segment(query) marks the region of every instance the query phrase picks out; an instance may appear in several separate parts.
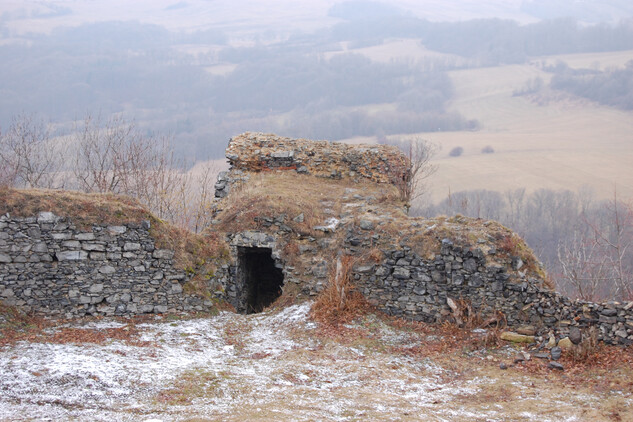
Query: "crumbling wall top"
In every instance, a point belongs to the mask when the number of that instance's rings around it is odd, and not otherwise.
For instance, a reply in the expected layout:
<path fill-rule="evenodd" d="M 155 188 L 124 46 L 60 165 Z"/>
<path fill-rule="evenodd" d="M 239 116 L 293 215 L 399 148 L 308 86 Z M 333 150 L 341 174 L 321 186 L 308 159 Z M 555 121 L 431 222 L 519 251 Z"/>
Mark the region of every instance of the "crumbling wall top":
<path fill-rule="evenodd" d="M 388 145 L 354 145 L 334 142 L 287 138 L 269 134 L 247 132 L 231 139 L 226 151 L 226 156 L 230 163 L 231 169 L 252 172 L 272 170 L 290 170 L 322 177 L 341 178 L 348 177 L 355 178 L 361 176 L 377 183 L 396 183 L 402 180 L 408 169 L 408 159 L 397 147 Z"/>

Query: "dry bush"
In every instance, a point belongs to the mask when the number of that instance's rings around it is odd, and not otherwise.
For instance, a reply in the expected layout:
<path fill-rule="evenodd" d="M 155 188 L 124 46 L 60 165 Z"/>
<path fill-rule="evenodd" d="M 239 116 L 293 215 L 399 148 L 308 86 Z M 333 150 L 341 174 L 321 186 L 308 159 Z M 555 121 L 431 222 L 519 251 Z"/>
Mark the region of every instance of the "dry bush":
<path fill-rule="evenodd" d="M 339 256 L 336 262 L 336 266 L 331 269 L 327 287 L 320 293 L 311 310 L 311 317 L 318 322 L 325 325 L 340 325 L 348 322 L 361 315 L 367 311 L 368 305 L 365 299 L 360 292 L 356 291 L 351 278 L 354 261 L 350 255 Z"/>
<path fill-rule="evenodd" d="M 414 138 L 387 142 L 395 145 L 403 151 L 406 157 L 406 164 L 401 168 L 397 168 L 395 173 L 401 176 L 391 182 L 397 187 L 399 194 L 399 199 L 403 202 L 407 212 L 410 209 L 412 201 L 423 195 L 426 191 L 425 181 L 437 171 L 437 166 L 431 164 L 431 160 L 438 150 L 438 146 L 424 139 Z"/>
<path fill-rule="evenodd" d="M 14 117 L 10 126 L 5 133 L 0 133 L 0 185 L 28 188 L 44 188 L 63 187 L 64 179 L 59 177 L 64 163 L 64 147 L 62 143 L 55 140 L 51 137 L 49 127 L 43 120 L 37 118 L 33 115 L 22 114 Z"/>
<path fill-rule="evenodd" d="M 501 332 L 507 325 L 507 321 L 502 311 L 495 311 L 487 318 L 483 318 L 480 310 L 475 310 L 472 306 L 471 302 L 462 298 L 454 300 L 447 297 L 447 303 L 452 312 L 451 316 L 453 321 L 448 321 L 443 324 L 443 329 L 454 333 L 460 330 L 470 331 L 477 328 L 486 328 L 486 332 L 482 337 L 475 339 L 475 344 L 487 347 L 498 346 L 500 343 L 500 337 Z"/>

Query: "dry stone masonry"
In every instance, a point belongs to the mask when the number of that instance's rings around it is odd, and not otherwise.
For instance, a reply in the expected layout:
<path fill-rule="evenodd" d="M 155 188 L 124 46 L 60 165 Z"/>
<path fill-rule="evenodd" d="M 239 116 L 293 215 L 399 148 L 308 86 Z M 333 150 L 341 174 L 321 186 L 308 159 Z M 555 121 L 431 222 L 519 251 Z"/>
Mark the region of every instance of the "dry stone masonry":
<path fill-rule="evenodd" d="M 230 186 L 248 182 L 258 172 L 286 172 L 329 179 L 348 179 L 352 184 L 343 197 L 343 209 L 337 213 L 332 211 L 332 201 L 325 197 L 320 203 L 328 217 L 307 236 L 290 224 L 304 215 L 271 214 L 263 208 L 241 232 L 227 234 L 233 250 L 220 282 L 225 286 L 226 298 L 240 310 L 244 309 L 246 290 L 239 253 L 240 245 L 247 244 L 273 250 L 276 264 L 282 267 L 285 286 L 297 284 L 305 295 L 315 295 L 325 287 L 337 252 L 357 257 L 352 276 L 358 289 L 378 308 L 389 314 L 426 322 L 439 322 L 453 317 L 448 301 L 466 300 L 483 318 L 502 312 L 510 327 L 533 327 L 535 333 L 547 338 L 550 333 L 560 339 L 593 326 L 597 329 L 599 339 L 612 344 L 631 344 L 633 340 L 633 303 L 591 303 L 569 300 L 546 287 L 542 277 L 527 266 L 520 255 L 502 251 L 499 245 L 498 224 L 467 219 L 455 224 L 405 217 L 397 205 L 380 203 L 373 194 L 354 187 L 354 182 L 363 179 L 380 184 L 396 183 L 401 175 L 405 157 L 395 149 L 383 146 L 349 145 L 282 138 L 272 135 L 247 133 L 231 139 L 226 153 L 232 168 L 220 175 L 216 189 L 217 198 L 226 198 Z M 437 245 L 430 255 L 417 252 L 430 237 L 419 237 L 418 233 L 429 233 Z M 230 206 L 230 194 L 219 208 Z M 507 236 L 515 236 L 504 227 Z M 373 259 L 365 258 L 371 250 Z M 475 233 L 474 226 L 484 231 Z"/>
<path fill-rule="evenodd" d="M 221 172 L 216 185 L 216 197 L 223 198 L 229 191 L 232 183 L 248 179 L 248 174 L 261 171 L 288 170 L 299 173 L 334 179 L 349 178 L 356 179 L 363 178 L 378 183 L 393 183 L 403 178 L 407 168 L 407 160 L 397 147 L 388 145 L 363 145 L 359 146 L 323 141 L 313 141 L 280 137 L 271 134 L 253 133 L 248 132 L 231 139 L 226 151 L 226 156 L 231 167 L 231 172 Z"/>
<path fill-rule="evenodd" d="M 183 284 L 188 280 L 185 271 L 174 269 L 173 260 L 174 252 L 166 249 L 156 249 L 154 240 L 149 233 L 149 221 L 118 226 L 106 225 L 93 225 L 90 230 L 84 231 L 74 226 L 71 219 L 60 217 L 48 212 L 42 212 L 35 218 L 12 218 L 7 215 L 0 217 L 0 297 L 5 304 L 20 307 L 26 311 L 67 318 L 86 315 L 129 315 L 145 313 L 161 313 L 183 311 L 200 311 L 208 308 L 211 303 L 183 293 Z"/>

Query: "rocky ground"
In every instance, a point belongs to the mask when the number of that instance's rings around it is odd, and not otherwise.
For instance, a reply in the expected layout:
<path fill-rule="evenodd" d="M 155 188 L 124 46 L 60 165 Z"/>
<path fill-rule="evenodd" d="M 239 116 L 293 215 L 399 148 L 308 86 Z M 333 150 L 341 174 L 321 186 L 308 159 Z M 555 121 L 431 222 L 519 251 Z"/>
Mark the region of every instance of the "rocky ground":
<path fill-rule="evenodd" d="M 548 369 L 549 359 L 539 359 L 528 347 L 484 339 L 487 333 L 482 330 L 462 330 L 449 326 L 437 328 L 390 319 L 370 312 L 352 323 L 336 327 L 319 325 L 310 318 L 310 302 L 253 315 L 240 315 L 225 311 L 216 316 L 187 319 L 164 317 L 142 320 L 105 319 L 55 324 L 4 316 L 0 352 L 0 420 L 241 421 L 247 420 L 332 421 L 376 420 L 473 421 L 560 421 L 633 420 L 633 384 L 629 350 L 606 348 L 590 362 L 574 362 L 564 355 L 559 361 L 565 370 Z M 530 361 L 514 362 L 523 354 L 530 354 Z"/>

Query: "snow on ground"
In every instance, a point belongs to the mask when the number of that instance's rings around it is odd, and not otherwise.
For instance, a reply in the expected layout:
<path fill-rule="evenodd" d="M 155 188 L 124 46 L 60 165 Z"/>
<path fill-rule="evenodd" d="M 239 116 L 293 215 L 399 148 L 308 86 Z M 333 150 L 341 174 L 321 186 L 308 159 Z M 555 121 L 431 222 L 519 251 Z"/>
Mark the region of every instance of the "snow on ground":
<path fill-rule="evenodd" d="M 310 303 L 303 303 L 279 311 L 245 316 L 226 312 L 214 317 L 176 321 L 161 320 L 137 325 L 143 344 L 135 345 L 113 340 L 104 345 L 88 344 L 60 344 L 23 342 L 0 349 L 0 420 L 172 421 L 181 420 L 373 420 L 505 420 L 503 410 L 495 406 L 471 406 L 452 399 L 476 396 L 487 381 L 478 378 L 462 381 L 448 370 L 428 360 L 387 353 L 389 345 L 406 345 L 420 340 L 415 334 L 398 331 L 375 319 L 368 322 L 378 334 L 378 338 L 350 345 L 317 337 L 315 324 L 308 319 Z M 70 324 L 75 327 L 96 329 L 117 328 L 126 325 L 115 321 Z M 535 416 L 525 411 L 525 416 L 515 420 L 530 420 Z M 554 417 L 550 420 L 576 420 L 572 418 Z"/>

